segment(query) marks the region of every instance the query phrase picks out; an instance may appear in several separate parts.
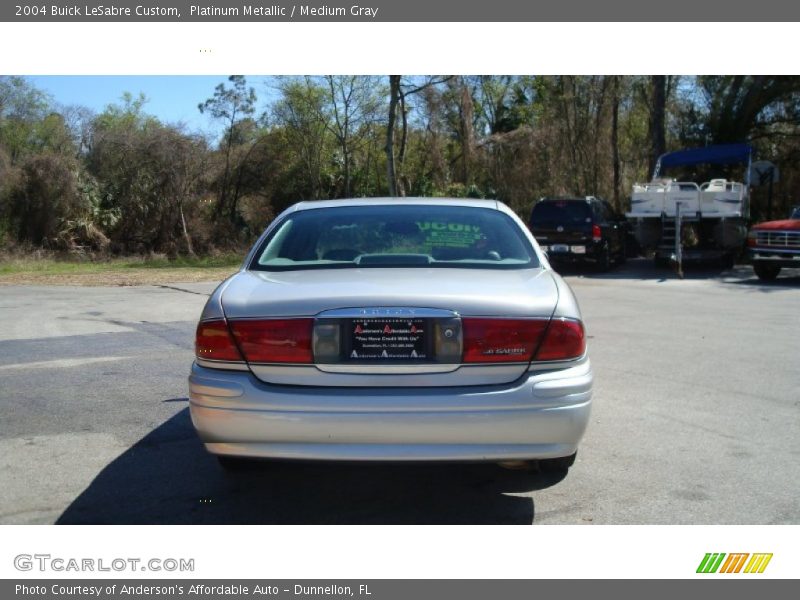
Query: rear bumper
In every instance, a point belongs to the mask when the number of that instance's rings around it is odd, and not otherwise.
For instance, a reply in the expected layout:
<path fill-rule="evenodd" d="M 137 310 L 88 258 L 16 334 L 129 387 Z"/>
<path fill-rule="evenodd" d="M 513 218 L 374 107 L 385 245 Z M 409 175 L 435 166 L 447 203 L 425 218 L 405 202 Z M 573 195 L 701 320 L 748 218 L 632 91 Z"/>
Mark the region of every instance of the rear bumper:
<path fill-rule="evenodd" d="M 589 262 L 593 263 L 599 261 L 602 256 L 604 245 L 603 243 L 589 242 L 574 242 L 570 244 L 565 244 L 558 242 L 552 242 L 548 244 L 543 244 L 542 247 L 548 249 L 548 258 L 550 262 L 559 263 L 585 263 Z M 562 252 L 552 252 L 552 246 L 565 245 L 568 247 L 568 251 Z"/>
<path fill-rule="evenodd" d="M 592 372 L 588 358 L 579 364 L 564 370 L 530 374 L 509 385 L 447 388 L 325 388 L 267 385 L 246 372 L 227 372 L 193 366 L 189 379 L 191 419 L 207 449 L 214 454 L 251 457 L 357 461 L 402 460 L 424 461 L 453 460 L 473 461 L 552 458 L 574 454 L 588 424 L 591 402 Z"/>

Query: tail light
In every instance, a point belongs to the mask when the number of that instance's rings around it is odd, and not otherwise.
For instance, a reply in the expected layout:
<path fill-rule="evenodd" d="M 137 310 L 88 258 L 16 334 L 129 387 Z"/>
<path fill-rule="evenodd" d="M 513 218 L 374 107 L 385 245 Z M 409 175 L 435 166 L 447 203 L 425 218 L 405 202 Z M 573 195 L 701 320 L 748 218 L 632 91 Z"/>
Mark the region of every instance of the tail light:
<path fill-rule="evenodd" d="M 231 335 L 225 319 L 199 322 L 196 332 L 195 349 L 196 357 L 200 359 L 230 362 L 243 362 L 243 359 Z"/>
<path fill-rule="evenodd" d="M 593 225 L 592 226 L 592 238 L 594 242 L 598 242 L 602 240 L 602 232 L 600 226 L 596 224 L 595 224 Z"/>
<path fill-rule="evenodd" d="M 578 358 L 584 354 L 586 347 L 585 333 L 583 325 L 580 321 L 563 318 L 554 318 L 550 323 L 549 327 L 535 358 L 536 361 L 544 361 L 567 360 Z"/>
<path fill-rule="evenodd" d="M 547 326 L 547 319 L 504 319 L 482 318 L 463 318 L 463 363 L 474 363 L 529 362 L 532 357 Z"/>
<path fill-rule="evenodd" d="M 586 346 L 584 328 L 580 321 L 566 318 L 544 319 L 466 318 L 462 319 L 463 335 L 463 363 L 497 363 L 568 360 L 583 356 Z M 309 364 L 314 362 L 313 341 L 314 320 L 306 318 L 284 319 L 234 320 L 227 322 L 223 319 L 201 322 L 196 329 L 196 358 L 214 361 L 232 362 Z"/>
<path fill-rule="evenodd" d="M 312 342 L 313 319 L 303 318 L 289 319 L 237 320 L 232 320 L 230 324 L 234 337 L 246 360 L 251 363 L 313 363 Z"/>

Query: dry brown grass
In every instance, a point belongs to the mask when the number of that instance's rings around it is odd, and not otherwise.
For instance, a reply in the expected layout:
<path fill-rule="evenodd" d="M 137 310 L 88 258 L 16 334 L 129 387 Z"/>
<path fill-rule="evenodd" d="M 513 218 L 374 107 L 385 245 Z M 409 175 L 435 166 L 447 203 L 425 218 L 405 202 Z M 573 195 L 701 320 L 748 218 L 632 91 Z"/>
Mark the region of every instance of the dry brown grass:
<path fill-rule="evenodd" d="M 128 286 L 199 282 L 216 282 L 221 281 L 233 273 L 236 268 L 191 268 L 129 269 L 115 271 L 58 273 L 36 272 L 21 272 L 5 274 L 0 274 L 0 286 L 7 285 L 48 285 L 71 286 Z"/>
<path fill-rule="evenodd" d="M 133 257 L 108 260 L 61 260 L 51 257 L 20 256 L 1 255 L 0 260 L 0 285 L 64 285 L 87 286 L 127 286 L 198 282 L 214 282 L 223 280 L 238 269 L 242 257 L 235 255 L 190 259 L 168 260 L 162 257 Z"/>

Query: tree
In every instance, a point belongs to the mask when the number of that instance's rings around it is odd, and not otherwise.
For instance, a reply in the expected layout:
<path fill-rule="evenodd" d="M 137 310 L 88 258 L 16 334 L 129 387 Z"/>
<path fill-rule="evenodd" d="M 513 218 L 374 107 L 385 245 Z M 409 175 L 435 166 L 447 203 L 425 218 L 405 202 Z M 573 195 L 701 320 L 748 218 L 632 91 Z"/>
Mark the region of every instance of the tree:
<path fill-rule="evenodd" d="M 364 145 L 371 130 L 370 125 L 378 121 L 379 109 L 381 104 L 375 76 L 325 76 L 331 112 L 331 117 L 328 128 L 336 140 L 341 155 L 342 175 L 342 197 L 350 197 L 352 193 L 353 160 L 355 152 Z"/>
<path fill-rule="evenodd" d="M 290 184 L 297 199 L 317 199 L 325 197 L 330 189 L 330 167 L 332 154 L 329 111 L 326 102 L 328 95 L 327 89 L 310 78 L 298 79 L 285 78 L 278 81 L 279 98 L 273 105 L 271 114 L 275 124 L 280 131 L 281 144 L 284 150 L 284 160 L 296 174 Z"/>
<path fill-rule="evenodd" d="M 663 75 L 654 75 L 650 77 L 651 91 L 650 134 L 651 146 L 650 150 L 649 167 L 650 172 L 653 172 L 656 163 L 658 159 L 665 151 L 666 146 L 665 135 L 665 123 L 667 88 L 667 77 Z"/>
<path fill-rule="evenodd" d="M 194 244 L 188 228 L 186 215 L 187 207 L 195 208 L 208 183 L 206 176 L 209 156 L 206 140 L 199 136 L 186 134 L 177 129 L 167 127 L 156 130 L 151 148 L 157 165 L 161 165 L 160 181 L 162 188 L 162 196 L 173 209 L 173 219 L 177 215 L 179 228 L 185 243 L 187 253 L 191 256 L 195 256 Z M 174 230 L 175 226 L 166 221 L 167 231 Z"/>
<path fill-rule="evenodd" d="M 214 214 L 215 221 L 225 212 L 230 223 L 236 225 L 242 225 L 237 210 L 240 187 L 234 184 L 231 190 L 231 180 L 239 179 L 232 176 L 232 171 L 242 168 L 242 164 L 234 164 L 234 147 L 244 142 L 237 134 L 241 132 L 241 122 L 252 117 L 255 112 L 257 97 L 254 88 L 247 86 L 246 78 L 241 75 L 231 75 L 228 80 L 232 86 L 226 87 L 224 83 L 217 85 L 213 96 L 197 106 L 201 113 L 209 113 L 214 119 L 222 121 L 225 127 L 225 132 L 222 151 L 224 158 L 224 166 L 218 194 L 218 200 Z"/>
<path fill-rule="evenodd" d="M 478 130 L 485 134 L 492 135 L 512 132 L 531 123 L 532 112 L 531 108 L 533 93 L 532 86 L 533 78 L 524 76 L 496 75 L 484 75 L 466 79 L 473 81 L 472 86 L 474 90 L 476 109 L 476 114 L 479 118 Z"/>
<path fill-rule="evenodd" d="M 64 116 L 48 96 L 20 77 L 0 77 L 0 202 L 0 217 L 5 223 L 0 222 L 0 230 L 11 232 L 18 241 L 59 249 L 78 250 L 85 246 L 101 250 L 109 241 L 95 226 L 90 194 L 86 193 L 86 176 L 83 163 L 79 160 L 76 139 Z"/>
<path fill-rule="evenodd" d="M 142 110 L 146 99 L 140 96 L 137 100 L 127 93 L 121 105 L 111 105 L 95 119 L 87 164 L 90 172 L 100 184 L 99 203 L 101 209 L 120 216 L 107 226 L 117 250 L 129 252 L 156 251 L 178 252 L 174 239 L 184 239 L 186 253 L 194 254 L 194 246 L 186 224 L 187 209 L 194 208 L 208 185 L 207 177 L 209 152 L 206 142 L 200 137 L 187 135 L 177 128 L 165 125 Z"/>
<path fill-rule="evenodd" d="M 45 153 L 28 157 L 21 166 L 22 178 L 10 195 L 9 217 L 16 230 L 17 239 L 39 245 L 59 248 L 61 235 L 68 234 L 69 222 L 86 215 L 90 208 L 79 191 L 78 166 L 72 158 L 60 156 L 53 153 Z"/>
<path fill-rule="evenodd" d="M 39 134 L 37 130 L 49 113 L 51 106 L 51 100 L 49 96 L 29 83 L 26 79 L 19 77 L 0 76 L 0 142 L 5 148 L 12 162 L 16 164 L 22 161 L 27 156 L 38 150 Z"/>
<path fill-rule="evenodd" d="M 212 245 L 240 249 L 282 209 L 303 199 L 380 195 L 467 196 L 498 198 L 523 215 L 538 198 L 549 195 L 592 194 L 610 197 L 620 210 L 632 183 L 646 178 L 657 156 L 666 150 L 716 143 L 750 141 L 759 157 L 771 160 L 781 168 L 781 180 L 775 190 L 776 209 L 785 209 L 800 193 L 800 78 L 771 76 L 486 76 L 393 75 L 385 76 L 276 77 L 262 117 L 256 118 L 254 93 L 242 76 L 226 80 L 200 108 L 223 126 L 217 140 L 162 122 L 145 111 L 147 98 L 128 94 L 96 115 L 82 107 L 62 107 L 22 78 L 0 77 L 0 244 L 21 242 L 74 251 L 108 246 L 114 252 L 202 253 Z M 753 191 L 753 215 L 759 215 L 761 188 Z"/>
<path fill-rule="evenodd" d="M 401 75 L 389 75 L 389 108 L 387 121 L 385 150 L 387 161 L 387 182 L 390 196 L 405 196 L 406 192 L 405 179 L 403 174 L 408 140 L 408 112 L 407 101 L 410 96 L 424 91 L 431 87 L 447 82 L 453 76 L 430 76 L 425 78 L 420 82 L 404 82 Z M 402 124 L 401 131 L 401 141 L 398 157 L 395 156 L 395 135 L 398 107 Z"/>
<path fill-rule="evenodd" d="M 738 76 L 702 76 L 698 78 L 698 83 L 704 94 L 706 102 L 706 132 L 710 141 L 714 143 L 728 143 L 741 142 L 756 137 L 769 137 L 776 127 L 787 123 L 796 124 L 800 113 L 800 77 L 758 75 L 754 76 L 736 75 Z"/>
<path fill-rule="evenodd" d="M 620 208 L 620 164 L 619 141 L 619 113 L 621 100 L 620 93 L 620 76 L 612 76 L 612 98 L 611 137 L 610 141 L 612 154 L 613 186 L 613 205 L 618 211 Z"/>
<path fill-rule="evenodd" d="M 398 195 L 397 186 L 396 168 L 395 167 L 394 138 L 397 107 L 400 101 L 401 93 L 401 89 L 400 85 L 401 79 L 401 75 L 389 75 L 390 91 L 385 150 L 387 157 L 387 180 L 389 191 L 389 196 L 394 197 Z"/>
<path fill-rule="evenodd" d="M 461 179 L 465 186 L 469 186 L 472 182 L 471 179 L 471 170 L 473 159 L 473 153 L 475 145 L 474 122 L 474 105 L 472 95 L 467 85 L 462 81 L 459 91 L 458 112 L 459 117 L 458 128 L 458 135 L 461 143 L 462 169 Z"/>

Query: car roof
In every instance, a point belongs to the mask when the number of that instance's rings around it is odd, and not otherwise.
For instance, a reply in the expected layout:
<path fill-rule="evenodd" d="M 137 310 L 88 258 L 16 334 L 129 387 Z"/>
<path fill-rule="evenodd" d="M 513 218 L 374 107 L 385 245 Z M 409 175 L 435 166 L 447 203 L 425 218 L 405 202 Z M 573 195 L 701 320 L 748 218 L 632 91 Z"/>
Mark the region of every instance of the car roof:
<path fill-rule="evenodd" d="M 567 197 L 547 197 L 541 198 L 537 204 L 540 202 L 586 202 L 599 201 L 600 199 L 594 196 L 576 197 L 578 196 L 569 196 Z"/>
<path fill-rule="evenodd" d="M 503 204 L 495 200 L 460 198 L 399 197 L 398 197 L 383 197 L 379 198 L 356 198 L 329 200 L 317 200 L 300 202 L 292 206 L 289 210 L 294 211 L 333 207 L 350 206 L 395 205 L 418 205 L 451 206 L 486 208 L 497 210 L 502 210 Z"/>

